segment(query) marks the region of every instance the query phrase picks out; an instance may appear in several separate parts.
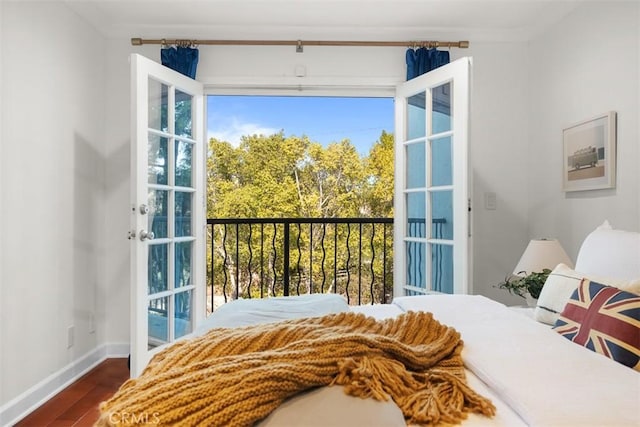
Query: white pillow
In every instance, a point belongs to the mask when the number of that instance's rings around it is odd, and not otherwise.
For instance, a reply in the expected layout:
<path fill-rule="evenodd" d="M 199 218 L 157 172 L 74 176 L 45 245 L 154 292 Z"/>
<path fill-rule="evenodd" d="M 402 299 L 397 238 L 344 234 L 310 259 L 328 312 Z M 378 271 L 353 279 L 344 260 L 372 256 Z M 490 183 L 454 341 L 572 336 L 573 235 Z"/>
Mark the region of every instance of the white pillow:
<path fill-rule="evenodd" d="M 559 315 L 583 278 L 587 278 L 591 281 L 605 285 L 615 287 L 630 292 L 640 294 L 640 279 L 634 280 L 622 280 L 578 272 L 563 264 L 559 264 L 549 275 L 542 289 L 537 302 L 534 314 L 536 320 L 543 323 L 554 325 Z"/>
<path fill-rule="evenodd" d="M 613 229 L 607 220 L 587 236 L 581 246 L 576 260 L 575 269 L 588 275 L 593 274 L 625 280 L 635 280 L 640 279 L 640 233 Z"/>
<path fill-rule="evenodd" d="M 194 332 L 196 336 L 202 335 L 212 328 L 227 327 L 236 327 L 282 321 L 283 320 L 323 316 L 328 314 L 346 312 L 350 310 L 345 298 L 337 294 L 306 294 L 308 295 L 280 297 L 245 299 L 233 300 L 217 308 Z"/>

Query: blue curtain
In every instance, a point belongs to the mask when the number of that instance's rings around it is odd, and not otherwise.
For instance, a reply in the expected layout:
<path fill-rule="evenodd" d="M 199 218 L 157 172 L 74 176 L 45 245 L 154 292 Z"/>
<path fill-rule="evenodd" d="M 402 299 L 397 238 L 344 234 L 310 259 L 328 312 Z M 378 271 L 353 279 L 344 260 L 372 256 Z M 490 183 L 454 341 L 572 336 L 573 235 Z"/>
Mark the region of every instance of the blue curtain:
<path fill-rule="evenodd" d="M 199 53 L 198 49 L 189 47 L 168 47 L 161 49 L 161 58 L 162 64 L 176 71 L 193 79 L 195 79 Z"/>
<path fill-rule="evenodd" d="M 450 59 L 449 51 L 440 51 L 434 48 L 428 49 L 424 47 L 416 49 L 408 49 L 406 53 L 407 75 L 407 81 L 432 70 L 449 63 Z"/>

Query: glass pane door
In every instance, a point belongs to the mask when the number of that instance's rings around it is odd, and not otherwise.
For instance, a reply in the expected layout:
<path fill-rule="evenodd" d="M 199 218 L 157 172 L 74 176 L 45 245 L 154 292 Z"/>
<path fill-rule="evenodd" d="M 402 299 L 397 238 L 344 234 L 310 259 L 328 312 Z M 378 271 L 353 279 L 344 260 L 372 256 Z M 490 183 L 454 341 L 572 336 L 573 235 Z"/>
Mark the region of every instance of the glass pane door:
<path fill-rule="evenodd" d="M 132 264 L 132 376 L 137 376 L 154 353 L 163 346 L 191 333 L 199 319 L 204 315 L 204 235 L 203 168 L 204 164 L 203 117 L 203 92 L 201 84 L 138 55 L 132 55 L 132 72 L 135 83 L 136 102 L 132 108 L 135 125 L 132 147 L 132 177 L 134 181 L 132 209 L 134 226 L 130 234 L 135 243 Z"/>
<path fill-rule="evenodd" d="M 468 140 L 467 142 L 469 76 L 470 58 L 463 58 L 398 86 L 396 97 L 396 170 L 395 225 L 396 265 L 394 281 L 396 295 L 415 295 L 433 292 L 452 293 L 465 293 L 469 291 L 470 240 L 468 199 L 469 177 L 467 162 Z"/>

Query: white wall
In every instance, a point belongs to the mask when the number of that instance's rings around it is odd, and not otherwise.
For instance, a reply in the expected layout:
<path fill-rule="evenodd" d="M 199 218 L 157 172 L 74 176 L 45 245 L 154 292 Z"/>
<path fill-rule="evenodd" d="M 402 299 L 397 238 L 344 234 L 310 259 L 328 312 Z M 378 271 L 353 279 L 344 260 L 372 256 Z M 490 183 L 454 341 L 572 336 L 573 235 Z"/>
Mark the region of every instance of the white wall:
<path fill-rule="evenodd" d="M 530 126 L 528 158 L 529 180 L 527 191 L 529 199 L 528 212 L 528 237 L 557 237 L 574 261 L 582 241 L 587 234 L 607 218 L 614 227 L 640 231 L 640 177 L 639 88 L 640 2 L 587 2 L 531 43 L 527 67 L 530 71 Z M 569 193 L 562 192 L 562 129 L 573 124 L 611 110 L 616 111 L 618 119 L 617 160 L 617 184 L 615 189 L 598 190 Z"/>
<path fill-rule="evenodd" d="M 526 67 L 527 47 L 525 43 L 473 43 L 473 77 L 471 146 L 470 150 L 473 182 L 473 268 L 474 292 L 510 304 L 522 304 L 521 299 L 495 287 L 508 274 L 512 272 L 528 242 L 527 231 L 527 195 L 526 191 L 527 173 L 523 168 L 523 162 L 517 160 L 527 148 L 529 125 L 527 114 L 528 88 L 527 84 L 528 72 Z M 496 210 L 486 210 L 484 199 L 488 191 L 496 194 Z"/>
<path fill-rule="evenodd" d="M 3 325 L 8 321 L 3 311 L 5 295 L 4 278 L 2 272 L 4 270 L 3 266 L 4 262 L 2 241 L 4 241 L 4 236 L 2 224 L 4 224 L 3 210 L 3 197 L 1 196 L 3 188 L 3 161 L 4 129 L 3 125 L 4 119 L 4 87 L 3 83 L 4 69 L 4 50 L 3 46 L 4 32 L 3 18 L 4 14 L 4 7 L 0 2 L 0 324 Z M 5 365 L 5 357 L 3 349 L 4 335 L 4 330 L 0 327 L 0 373 L 3 372 Z M 0 405 L 5 401 L 2 389 L 2 374 L 0 374 Z"/>
<path fill-rule="evenodd" d="M 105 232 L 104 209 L 104 146 L 105 51 L 104 38 L 61 3 L 47 2 L 2 2 L 2 143 L 0 200 L 2 206 L 1 239 L 2 269 L 0 273 L 2 296 L 0 331 L 1 354 L 0 406 L 92 351 L 104 340 L 104 328 L 99 324 L 95 332 L 90 332 L 90 319 L 97 307 L 97 291 L 102 284 L 104 272 L 102 240 Z M 67 349 L 67 327 L 75 326 L 74 345 Z"/>
<path fill-rule="evenodd" d="M 106 64 L 105 141 L 105 155 L 107 159 L 105 173 L 105 227 L 107 231 L 105 238 L 105 286 L 101 294 L 104 304 L 101 308 L 105 327 L 105 338 L 107 342 L 129 342 L 130 244 L 126 237 L 130 226 L 130 115 L 129 48 L 124 40 L 108 40 L 105 49 Z M 159 53 L 157 57 L 149 56 L 153 59 L 159 60 Z"/>

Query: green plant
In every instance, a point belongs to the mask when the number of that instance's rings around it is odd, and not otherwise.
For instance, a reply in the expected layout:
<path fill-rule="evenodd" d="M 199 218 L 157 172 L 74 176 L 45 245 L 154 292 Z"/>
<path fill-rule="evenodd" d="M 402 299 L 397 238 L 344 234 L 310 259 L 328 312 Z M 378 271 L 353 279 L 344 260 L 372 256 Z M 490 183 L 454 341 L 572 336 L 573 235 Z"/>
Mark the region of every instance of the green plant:
<path fill-rule="evenodd" d="M 505 289 L 511 293 L 519 296 L 525 299 L 525 294 L 530 294 L 532 298 L 536 299 L 538 298 L 546 280 L 551 271 L 550 269 L 543 269 L 542 272 L 533 272 L 526 276 L 513 275 L 505 278 L 504 282 L 497 285 L 501 289 Z M 525 273 L 524 271 L 517 274 Z"/>

